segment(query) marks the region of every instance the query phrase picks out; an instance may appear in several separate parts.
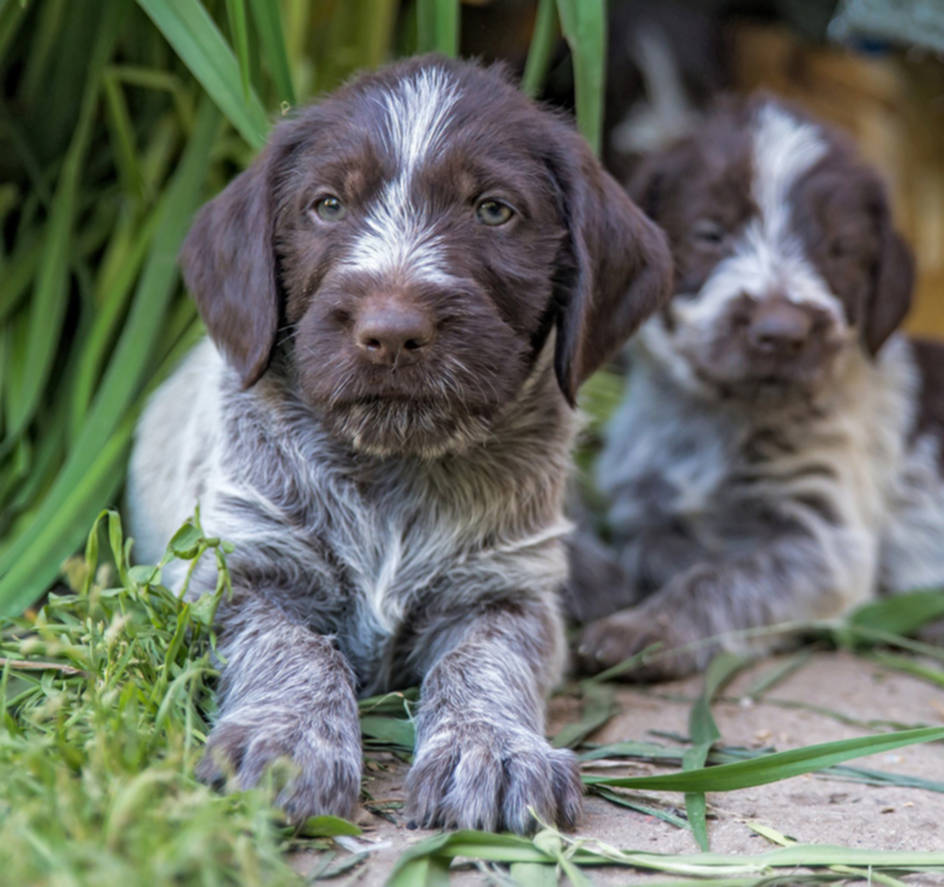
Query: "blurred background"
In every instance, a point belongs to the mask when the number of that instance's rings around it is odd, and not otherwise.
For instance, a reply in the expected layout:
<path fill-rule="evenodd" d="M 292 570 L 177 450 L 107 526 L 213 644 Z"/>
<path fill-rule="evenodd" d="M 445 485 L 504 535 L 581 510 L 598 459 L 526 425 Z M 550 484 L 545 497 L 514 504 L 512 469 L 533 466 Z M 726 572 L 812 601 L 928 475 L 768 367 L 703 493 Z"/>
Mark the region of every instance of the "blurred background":
<path fill-rule="evenodd" d="M 0 616 L 20 612 L 41 596 L 82 541 L 99 510 L 119 499 L 134 421 L 147 395 L 203 332 L 193 306 L 182 289 L 174 258 L 194 211 L 252 159 L 277 117 L 331 89 L 354 72 L 405 55 L 431 50 L 506 62 L 529 93 L 575 113 L 578 126 L 618 178 L 625 180 L 638 158 L 684 131 L 717 93 L 768 88 L 848 130 L 888 180 L 898 218 L 918 257 L 918 291 L 908 329 L 944 337 L 944 3 L 935 0 L 772 0 L 766 2 L 599 0 L 7 0 L 0 4 Z"/>

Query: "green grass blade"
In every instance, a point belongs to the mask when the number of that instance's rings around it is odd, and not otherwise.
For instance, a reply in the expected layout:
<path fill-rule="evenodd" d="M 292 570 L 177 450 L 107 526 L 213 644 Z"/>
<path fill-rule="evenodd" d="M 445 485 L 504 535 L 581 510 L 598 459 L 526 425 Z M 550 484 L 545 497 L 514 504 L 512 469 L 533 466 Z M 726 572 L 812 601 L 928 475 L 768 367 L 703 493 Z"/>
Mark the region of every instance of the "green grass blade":
<path fill-rule="evenodd" d="M 239 64 L 240 76 L 244 99 L 249 102 L 251 85 L 251 70 L 248 27 L 244 0 L 226 0 L 227 17 L 235 49 L 235 53 Z"/>
<path fill-rule="evenodd" d="M 39 404 L 55 359 L 68 300 L 69 260 L 78 193 L 83 163 L 90 143 L 93 119 L 105 64 L 117 39 L 120 17 L 112 1 L 103 12 L 103 23 L 93 49 L 79 117 L 58 182 L 51 215 L 46 229 L 35 289 L 30 300 L 30 320 L 27 338 L 25 360 L 31 371 L 22 380 L 23 385 L 14 409 L 8 412 L 7 439 L 16 439 L 32 419 Z"/>
<path fill-rule="evenodd" d="M 103 89 L 107 119 L 111 133 L 115 164 L 124 194 L 142 200 L 144 195 L 143 179 L 139 164 L 131 118 L 119 81 L 114 71 L 109 69 L 103 75 Z"/>
<path fill-rule="evenodd" d="M 457 56 L 459 48 L 459 0 L 417 0 L 417 51 L 421 53 L 435 51 L 451 56 Z"/>
<path fill-rule="evenodd" d="M 680 773 L 642 777 L 610 777 L 585 775 L 582 780 L 589 785 L 599 784 L 631 788 L 690 792 L 727 791 L 760 785 L 820 770 L 856 758 L 890 750 L 917 743 L 944 740 L 944 727 L 927 727 L 851 739 L 823 743 L 757 757 L 752 759 Z"/>
<path fill-rule="evenodd" d="M 527 95 L 533 98 L 540 94 L 548 71 L 558 36 L 558 27 L 556 7 L 556 0 L 540 0 L 536 16 L 534 30 L 521 83 L 521 89 Z"/>
<path fill-rule="evenodd" d="M 81 485 L 91 466 L 100 464 L 99 454 L 104 446 L 114 446 L 114 431 L 120 427 L 152 365 L 155 338 L 160 334 L 161 320 L 177 283 L 176 253 L 199 200 L 219 122 L 219 115 L 207 101 L 199 110 L 196 127 L 174 177 L 161 202 L 154 241 L 134 297 L 132 308 L 102 383 L 80 433 L 73 444 L 67 462 L 32 517 L 0 556 L 0 617 L 14 615 L 39 596 L 56 575 L 63 555 L 80 541 L 75 523 L 79 517 L 102 507 L 101 488 Z M 121 462 L 116 460 L 111 468 L 115 488 L 123 476 Z M 80 488 L 89 496 L 87 501 L 77 492 Z"/>
<path fill-rule="evenodd" d="M 564 726 L 553 739 L 552 746 L 559 748 L 571 748 L 576 746 L 587 736 L 610 720 L 617 708 L 613 688 L 605 684 L 582 682 L 581 687 L 582 706 L 580 719 Z"/>
<path fill-rule="evenodd" d="M 279 5 L 271 0 L 249 0 L 256 31 L 259 36 L 262 54 L 276 87 L 280 103 L 296 104 L 296 99 L 280 15 Z"/>
<path fill-rule="evenodd" d="M 895 634 L 907 634 L 914 631 L 934 619 L 944 616 L 944 591 L 938 590 L 917 591 L 888 597 L 859 607 L 849 617 L 849 622 L 852 626 L 869 629 L 876 629 Z"/>
<path fill-rule="evenodd" d="M 270 127 L 266 113 L 259 99 L 251 89 L 247 98 L 242 94 L 239 64 L 213 20 L 198 0 L 136 0 L 233 126 L 252 147 L 259 148 L 263 145 Z"/>
<path fill-rule="evenodd" d="M 574 70 L 576 115 L 578 127 L 596 154 L 600 154 L 603 122 L 606 54 L 606 0 L 557 0 L 557 7 L 564 36 L 571 50 Z"/>
<path fill-rule="evenodd" d="M 702 693 L 696 698 L 689 715 L 689 730 L 692 746 L 684 752 L 682 759 L 682 770 L 687 771 L 703 768 L 712 746 L 722 737 L 711 712 L 711 702 L 718 691 L 747 660 L 730 653 L 721 653 L 714 657 L 707 670 Z M 709 849 L 706 818 L 707 808 L 704 792 L 687 792 L 685 796 L 686 814 L 696 841 L 703 851 Z"/>

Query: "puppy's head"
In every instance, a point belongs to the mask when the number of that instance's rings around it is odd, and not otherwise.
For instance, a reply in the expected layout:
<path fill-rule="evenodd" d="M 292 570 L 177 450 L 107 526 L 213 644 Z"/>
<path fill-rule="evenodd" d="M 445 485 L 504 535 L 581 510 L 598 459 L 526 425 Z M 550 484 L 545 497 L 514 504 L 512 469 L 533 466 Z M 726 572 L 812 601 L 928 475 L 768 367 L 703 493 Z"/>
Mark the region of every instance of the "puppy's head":
<path fill-rule="evenodd" d="M 886 195 L 877 175 L 857 160 L 847 143 L 835 134 L 765 96 L 721 106 L 697 132 L 642 166 L 629 189 L 639 203 L 668 233 L 676 269 L 676 295 L 663 312 L 647 324 L 643 336 L 648 350 L 671 367 L 675 376 L 690 387 L 722 396 L 791 398 L 798 393 L 808 394 L 828 384 L 843 355 L 858 347 L 873 356 L 903 318 L 910 304 L 913 274 L 910 252 L 893 228 Z"/>
<path fill-rule="evenodd" d="M 487 434 L 493 420 L 518 394 L 548 336 L 555 330 L 555 369 L 562 395 L 572 403 L 577 387 L 669 292 L 670 261 L 663 237 L 602 170 L 583 141 L 569 127 L 519 94 L 499 71 L 433 56 L 405 62 L 359 79 L 279 127 L 257 161 L 199 213 L 182 251 L 183 271 L 211 335 L 248 388 L 267 370 L 274 351 L 281 351 L 300 392 L 338 435 L 369 453 L 435 455 L 462 448 Z"/>

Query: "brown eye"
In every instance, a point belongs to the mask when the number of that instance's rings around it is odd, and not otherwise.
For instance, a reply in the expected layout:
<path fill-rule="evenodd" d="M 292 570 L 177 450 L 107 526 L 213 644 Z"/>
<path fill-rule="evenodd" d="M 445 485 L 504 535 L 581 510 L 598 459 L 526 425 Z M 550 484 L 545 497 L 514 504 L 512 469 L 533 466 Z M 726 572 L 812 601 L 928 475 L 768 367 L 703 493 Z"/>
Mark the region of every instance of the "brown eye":
<path fill-rule="evenodd" d="M 721 224 L 711 219 L 702 219 L 695 223 L 692 230 L 692 235 L 695 241 L 706 246 L 718 246 L 726 239 L 727 233 Z"/>
<path fill-rule="evenodd" d="M 475 209 L 476 215 L 479 221 L 488 226 L 499 226 L 508 222 L 514 214 L 514 210 L 508 205 L 496 199 L 490 198 L 485 198 L 478 203 Z"/>
<path fill-rule="evenodd" d="M 327 195 L 317 200 L 313 205 L 312 209 L 319 219 L 326 222 L 335 222 L 339 221 L 345 217 L 347 211 L 344 205 L 339 198 L 334 195 Z"/>

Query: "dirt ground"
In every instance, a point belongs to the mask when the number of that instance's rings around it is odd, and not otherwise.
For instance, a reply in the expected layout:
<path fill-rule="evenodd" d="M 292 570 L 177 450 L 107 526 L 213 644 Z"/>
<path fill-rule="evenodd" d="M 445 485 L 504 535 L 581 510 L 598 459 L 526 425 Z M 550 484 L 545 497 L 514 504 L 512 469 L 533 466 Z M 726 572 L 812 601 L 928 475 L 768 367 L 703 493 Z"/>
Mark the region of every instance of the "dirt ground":
<path fill-rule="evenodd" d="M 742 695 L 777 664 L 777 659 L 763 661 L 739 674 L 712 708 L 726 746 L 789 748 L 868 734 L 870 721 L 900 728 L 944 723 L 944 692 L 938 687 L 845 653 L 817 653 L 755 702 Z M 918 789 L 870 785 L 809 774 L 767 786 L 708 795 L 711 850 L 748 856 L 773 847 L 748 827 L 747 822 L 757 822 L 804 843 L 833 844 L 884 850 L 944 850 L 944 794 Z M 617 691 L 621 711 L 590 739 L 601 744 L 626 739 L 666 741 L 649 731 L 668 731 L 686 736 L 689 704 L 702 685 L 698 678 L 645 688 L 622 687 Z M 594 837 L 620 848 L 673 854 L 698 851 L 689 830 L 588 796 L 578 835 Z M 372 849 L 366 861 L 333 884 L 382 885 L 399 855 L 409 846 L 432 833 L 407 829 L 401 811 L 393 810 L 391 823 L 365 809 L 358 820 L 365 833 L 349 849 Z M 944 743 L 914 746 L 855 760 L 850 765 L 944 781 Z M 388 771 L 368 774 L 367 788 L 374 799 L 401 800 L 406 766 L 395 762 Z M 622 885 L 664 880 L 666 876 L 651 877 L 627 868 L 585 869 L 595 885 Z M 549 708 L 551 733 L 575 716 L 575 700 L 556 697 Z M 683 808 L 680 794 L 650 793 L 636 796 L 640 802 L 670 810 Z M 660 772 L 654 765 L 620 762 L 606 771 L 636 776 Z M 457 870 L 450 881 L 455 885 L 488 883 L 482 870 Z M 944 874 L 910 876 L 909 885 L 944 885 Z M 296 862 L 301 872 L 312 867 L 313 861 L 302 856 Z"/>

